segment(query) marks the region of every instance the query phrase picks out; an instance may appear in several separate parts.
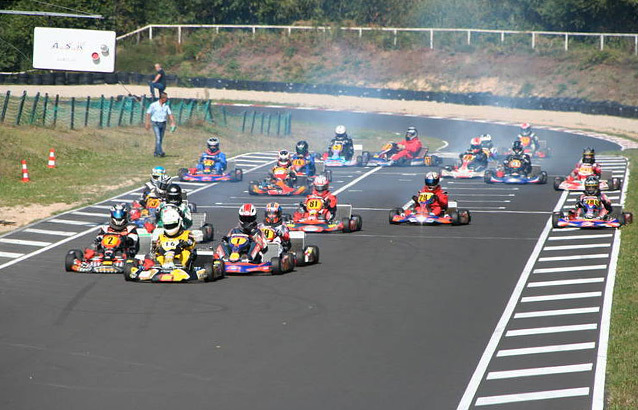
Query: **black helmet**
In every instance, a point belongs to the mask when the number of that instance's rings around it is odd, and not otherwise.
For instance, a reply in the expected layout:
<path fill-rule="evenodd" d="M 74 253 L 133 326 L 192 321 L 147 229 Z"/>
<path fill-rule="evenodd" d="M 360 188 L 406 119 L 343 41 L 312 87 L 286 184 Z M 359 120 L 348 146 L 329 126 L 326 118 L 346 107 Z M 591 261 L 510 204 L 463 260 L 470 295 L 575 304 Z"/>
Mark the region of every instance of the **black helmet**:
<path fill-rule="evenodd" d="M 592 148 L 590 148 L 589 147 L 584 149 L 582 158 L 582 162 L 585 163 L 594 164 L 595 162 L 595 150 Z"/>
<path fill-rule="evenodd" d="M 300 140 L 302 141 L 297 142 L 295 149 L 296 149 L 296 153 L 303 156 L 307 155 L 308 153 L 309 144 L 304 140 Z"/>
<path fill-rule="evenodd" d="M 522 154 L 524 150 L 522 144 L 520 140 L 517 140 L 513 142 L 512 150 L 514 153 L 514 154 L 518 155 Z"/>
<path fill-rule="evenodd" d="M 425 184 L 428 188 L 432 189 L 439 185 L 440 179 L 440 175 L 436 172 L 428 172 L 425 177 Z"/>
<path fill-rule="evenodd" d="M 115 230 L 120 231 L 125 229 L 128 221 L 128 211 L 127 207 L 122 204 L 116 204 L 110 208 L 110 215 L 109 224 L 111 228 Z"/>
<path fill-rule="evenodd" d="M 177 205 L 181 205 L 182 201 L 182 190 L 180 186 L 176 184 L 170 184 L 167 189 L 166 197 L 166 201 L 168 204 Z"/>
<path fill-rule="evenodd" d="M 253 230 L 257 225 L 256 219 L 257 217 L 257 213 L 256 209 L 253 204 L 247 203 L 241 206 L 239 210 L 239 219 L 240 225 L 244 232 L 249 232 Z"/>
<path fill-rule="evenodd" d="M 417 137 L 418 135 L 417 129 L 413 126 L 409 126 L 405 134 L 405 139 L 407 140 L 411 140 Z"/>
<path fill-rule="evenodd" d="M 599 181 L 597 177 L 593 176 L 590 176 L 585 179 L 584 186 L 584 190 L 587 195 L 597 195 L 599 192 Z"/>

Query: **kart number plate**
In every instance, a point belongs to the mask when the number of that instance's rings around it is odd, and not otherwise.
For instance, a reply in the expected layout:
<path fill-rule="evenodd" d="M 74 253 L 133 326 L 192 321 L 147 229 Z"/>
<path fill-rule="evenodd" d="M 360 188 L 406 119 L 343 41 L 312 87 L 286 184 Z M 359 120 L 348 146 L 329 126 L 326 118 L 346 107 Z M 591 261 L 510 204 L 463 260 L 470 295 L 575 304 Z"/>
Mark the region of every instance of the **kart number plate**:
<path fill-rule="evenodd" d="M 595 198 L 590 198 L 592 199 L 585 199 L 584 202 L 587 205 L 593 207 L 599 207 L 600 205 L 600 200 L 599 200 Z"/>
<path fill-rule="evenodd" d="M 521 136 L 520 138 L 519 136 L 522 145 L 525 147 L 529 146 L 531 141 L 530 137 L 525 137 Z"/>
<path fill-rule="evenodd" d="M 470 162 L 474 160 L 474 155 L 468 154 L 463 156 L 463 161 Z"/>
<path fill-rule="evenodd" d="M 209 166 L 207 167 L 213 166 L 215 162 L 212 160 L 204 160 L 203 162 L 204 166 Z"/>
<path fill-rule="evenodd" d="M 146 208 L 149 209 L 154 209 L 159 207 L 160 203 L 161 202 L 159 198 L 148 198 L 146 202 Z"/>
<path fill-rule="evenodd" d="M 509 166 L 511 168 L 520 168 L 521 166 L 522 165 L 520 160 L 515 159 L 510 161 Z"/>
<path fill-rule="evenodd" d="M 593 167 L 588 165 L 584 166 L 581 166 L 579 170 L 579 175 L 582 176 L 589 176 L 593 174 Z"/>
<path fill-rule="evenodd" d="M 422 203 L 426 203 L 427 202 L 432 198 L 433 194 L 434 193 L 428 192 L 420 192 L 418 198 L 418 202 Z"/>
<path fill-rule="evenodd" d="M 270 241 L 274 240 L 276 236 L 276 234 L 274 230 L 267 228 L 263 228 L 262 231 L 267 240 Z"/>
<path fill-rule="evenodd" d="M 342 144 L 335 143 L 334 145 L 333 143 L 332 150 L 335 151 L 341 151 L 342 149 Z"/>
<path fill-rule="evenodd" d="M 306 208 L 309 210 L 318 210 L 322 209 L 323 205 L 322 201 L 318 199 L 309 199 L 306 204 Z"/>
<path fill-rule="evenodd" d="M 245 244 L 248 240 L 246 237 L 237 236 L 235 237 L 230 238 L 230 243 L 237 246 Z"/>
<path fill-rule="evenodd" d="M 297 167 L 300 167 L 305 165 L 306 163 L 305 159 L 304 159 L 298 158 L 300 159 L 294 159 L 293 161 L 293 165 Z"/>
<path fill-rule="evenodd" d="M 121 241 L 121 238 L 117 235 L 105 235 L 102 239 L 101 243 L 104 248 L 114 248 L 120 245 Z"/>

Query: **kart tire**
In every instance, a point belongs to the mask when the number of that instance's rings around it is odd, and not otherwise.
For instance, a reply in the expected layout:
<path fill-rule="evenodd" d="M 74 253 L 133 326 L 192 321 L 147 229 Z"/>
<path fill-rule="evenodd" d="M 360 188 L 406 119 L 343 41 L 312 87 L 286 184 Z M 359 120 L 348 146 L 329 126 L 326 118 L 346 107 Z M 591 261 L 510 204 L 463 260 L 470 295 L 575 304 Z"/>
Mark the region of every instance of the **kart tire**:
<path fill-rule="evenodd" d="M 206 223 L 200 228 L 203 233 L 203 242 L 209 242 L 214 240 L 214 228 L 212 224 Z"/>
<path fill-rule="evenodd" d="M 217 280 L 220 279 L 225 278 L 225 264 L 223 260 L 214 260 L 212 264 L 213 274 L 213 280 Z"/>
<path fill-rule="evenodd" d="M 487 170 L 484 175 L 484 182 L 488 184 L 493 184 L 492 180 L 491 179 L 493 175 L 493 173 L 491 170 Z"/>
<path fill-rule="evenodd" d="M 188 175 L 188 169 L 184 168 L 180 168 L 178 172 L 178 178 L 180 181 L 184 181 L 185 180 L 184 178 L 187 173 Z"/>
<path fill-rule="evenodd" d="M 295 267 L 295 259 L 293 254 L 288 252 L 282 254 L 280 258 L 282 263 L 281 267 L 282 269 L 282 273 L 288 273 L 293 271 Z"/>
<path fill-rule="evenodd" d="M 271 260 L 272 269 L 271 271 L 272 275 L 280 275 L 284 273 L 282 269 L 282 262 L 280 257 L 272 257 Z"/>
<path fill-rule="evenodd" d="M 367 151 L 363 151 L 361 156 L 362 158 L 362 165 L 360 166 L 366 167 L 371 157 L 369 152 Z"/>
<path fill-rule="evenodd" d="M 203 268 L 204 270 L 205 275 L 203 279 L 205 283 L 206 282 L 210 282 L 214 280 L 213 271 L 213 267 L 212 263 L 206 263 Z"/>
<path fill-rule="evenodd" d="M 392 224 L 398 224 L 398 223 L 393 221 L 394 216 L 401 215 L 401 214 L 403 211 L 403 209 L 401 208 L 394 208 L 396 209 L 392 209 L 389 213 L 389 223 Z"/>
<path fill-rule="evenodd" d="M 83 254 L 81 250 L 73 249 L 75 250 L 72 250 L 68 251 L 65 257 L 65 270 L 68 272 L 72 272 L 72 266 L 74 265 L 74 261 L 77 259 L 81 261 L 82 259 L 83 261 Z"/>
<path fill-rule="evenodd" d="M 243 180 L 243 170 L 239 168 L 237 169 L 235 169 L 234 172 L 232 181 L 234 182 L 238 182 Z"/>
<path fill-rule="evenodd" d="M 466 209 L 463 209 L 458 211 L 459 220 L 459 224 L 462 225 L 468 225 L 471 221 L 471 215 L 470 211 Z"/>
<path fill-rule="evenodd" d="M 311 264 L 315 264 L 319 262 L 319 247 L 315 245 L 308 245 L 310 246 L 306 246 L 304 250 L 304 254 L 303 258 L 304 264 L 310 265 Z M 306 261 L 306 253 L 309 253 L 310 255 Z"/>
<path fill-rule="evenodd" d="M 249 184 L 249 190 L 248 190 L 250 195 L 259 195 L 257 191 L 258 186 L 259 186 L 258 182 L 254 181 L 251 181 Z"/>
<path fill-rule="evenodd" d="M 350 219 L 348 218 L 343 218 L 342 221 L 343 226 L 342 231 L 344 233 L 349 233 L 351 232 Z"/>
<path fill-rule="evenodd" d="M 610 182 L 610 190 L 615 191 L 620 190 L 622 185 L 622 183 L 621 179 L 617 178 L 612 178 Z"/>
<path fill-rule="evenodd" d="M 429 156 L 430 159 L 429 164 L 425 163 L 425 166 L 430 167 L 435 167 L 439 166 L 442 162 L 442 160 L 439 156 L 433 155 Z"/>
<path fill-rule="evenodd" d="M 138 277 L 132 277 L 132 268 L 135 267 L 135 264 L 130 262 L 126 262 L 123 267 L 123 274 L 125 281 L 134 281 L 138 280 L 136 278 Z"/>
<path fill-rule="evenodd" d="M 286 223 L 287 222 L 292 220 L 293 219 L 291 214 L 287 213 L 283 213 L 282 216 L 282 222 Z"/>
<path fill-rule="evenodd" d="M 332 182 L 333 174 L 332 175 L 332 170 L 326 170 L 324 173 L 329 182 Z"/>
<path fill-rule="evenodd" d="M 559 220 L 562 216 L 561 212 L 553 212 L 552 215 L 552 227 L 554 228 L 558 228 L 558 222 Z"/>
<path fill-rule="evenodd" d="M 631 224 L 633 221 L 633 214 L 630 212 L 622 212 L 620 215 L 619 220 L 621 223 L 621 225 Z"/>
<path fill-rule="evenodd" d="M 554 189 L 557 191 L 561 191 L 560 186 L 565 180 L 565 178 L 561 177 L 556 177 L 554 180 Z"/>
<path fill-rule="evenodd" d="M 540 175 L 539 184 L 546 184 L 548 179 L 548 175 L 546 171 L 541 171 Z"/>
<path fill-rule="evenodd" d="M 358 167 L 362 167 L 363 165 L 362 166 L 363 162 L 363 159 L 361 155 L 360 155 L 356 157 L 356 166 Z"/>
<path fill-rule="evenodd" d="M 192 213 L 196 213 L 197 211 L 197 205 L 195 203 L 189 202 L 188 205 L 188 207 Z"/>
<path fill-rule="evenodd" d="M 354 229 L 351 230 L 353 231 L 360 231 L 362 228 L 362 224 L 363 224 L 361 216 L 357 214 L 353 214 L 351 218 L 351 221 L 353 221 L 353 225 Z"/>
<path fill-rule="evenodd" d="M 461 225 L 460 216 L 458 211 L 454 211 L 449 214 L 449 215 L 451 219 L 452 225 L 455 226 Z"/>

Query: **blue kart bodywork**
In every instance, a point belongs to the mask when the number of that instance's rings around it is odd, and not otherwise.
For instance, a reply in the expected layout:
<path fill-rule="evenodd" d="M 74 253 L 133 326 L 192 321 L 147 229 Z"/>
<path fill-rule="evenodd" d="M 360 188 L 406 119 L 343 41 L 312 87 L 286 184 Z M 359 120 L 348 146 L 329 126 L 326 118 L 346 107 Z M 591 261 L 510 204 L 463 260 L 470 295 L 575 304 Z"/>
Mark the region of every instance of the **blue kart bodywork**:
<path fill-rule="evenodd" d="M 506 184 L 547 184 L 547 173 L 544 171 L 538 174 L 530 176 L 523 174 L 516 173 L 506 174 L 501 175 L 503 176 L 498 176 L 499 173 L 495 173 L 491 170 L 485 171 L 484 180 L 487 184 L 503 183 Z"/>
<path fill-rule="evenodd" d="M 243 180 L 243 171 L 238 168 L 222 172 L 221 174 L 216 172 L 214 168 L 204 168 L 203 170 L 199 170 L 196 168 L 182 168 L 179 172 L 179 180 L 187 182 L 237 182 Z"/>

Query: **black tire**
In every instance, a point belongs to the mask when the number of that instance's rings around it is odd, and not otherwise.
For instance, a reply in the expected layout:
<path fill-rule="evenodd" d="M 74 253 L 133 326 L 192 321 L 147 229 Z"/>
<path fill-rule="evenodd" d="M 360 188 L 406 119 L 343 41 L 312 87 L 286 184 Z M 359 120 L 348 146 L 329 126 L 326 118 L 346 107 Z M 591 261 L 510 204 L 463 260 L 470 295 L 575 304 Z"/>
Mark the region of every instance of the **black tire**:
<path fill-rule="evenodd" d="M 178 177 L 180 181 L 184 181 L 184 178 L 187 173 L 188 173 L 188 169 L 184 168 L 180 168 L 178 172 Z"/>
<path fill-rule="evenodd" d="M 471 220 L 471 214 L 469 210 L 464 209 L 458 211 L 459 219 L 459 224 L 463 225 L 467 225 L 470 224 Z"/>
<path fill-rule="evenodd" d="M 132 274 L 132 270 L 135 266 L 135 264 L 130 262 L 126 262 L 123 267 L 123 274 L 125 281 L 135 281 L 137 280 L 137 276 L 133 277 Z"/>
<path fill-rule="evenodd" d="M 83 259 L 83 255 L 82 251 L 76 249 L 68 251 L 65 257 L 65 270 L 68 272 L 72 272 L 72 268 L 75 263 L 76 258 L 77 259 L 81 261 Z"/>
<path fill-rule="evenodd" d="M 293 254 L 287 252 L 282 254 L 280 259 L 281 261 L 281 267 L 282 273 L 288 273 L 294 270 L 295 266 L 295 258 Z"/>
<path fill-rule="evenodd" d="M 356 157 L 356 166 L 358 167 L 362 167 L 363 165 L 362 166 L 363 162 L 363 159 L 361 155 L 360 155 Z"/>
<path fill-rule="evenodd" d="M 272 269 L 271 271 L 272 275 L 279 275 L 283 274 L 281 260 L 279 257 L 272 257 L 271 260 Z"/>
<path fill-rule="evenodd" d="M 354 228 L 353 231 L 359 231 L 362 229 L 363 221 L 362 223 L 362 218 L 361 216 L 357 214 L 353 214 L 351 218 L 353 221 Z"/>
<path fill-rule="evenodd" d="M 333 175 L 332 170 L 326 170 L 324 173 L 329 182 L 332 182 Z"/>
<path fill-rule="evenodd" d="M 622 220 L 621 222 L 623 225 L 630 224 L 633 222 L 633 214 L 630 212 L 622 212 L 621 214 Z"/>
<path fill-rule="evenodd" d="M 206 223 L 201 227 L 201 229 L 203 233 L 203 242 L 209 242 L 214 240 L 214 228 L 212 224 Z"/>
<path fill-rule="evenodd" d="M 560 185 L 564 182 L 565 178 L 561 177 L 556 177 L 554 180 L 554 188 L 556 191 L 560 191 Z"/>
<path fill-rule="evenodd" d="M 249 189 L 248 191 L 250 195 L 259 195 L 256 191 L 259 185 L 258 182 L 254 181 L 251 181 L 249 184 Z"/>
<path fill-rule="evenodd" d="M 460 212 L 454 211 L 449 214 L 452 221 L 452 225 L 455 226 L 461 225 L 459 213 Z"/>
<path fill-rule="evenodd" d="M 344 233 L 349 233 L 351 232 L 350 223 L 350 219 L 348 218 L 343 218 L 342 221 L 343 226 L 342 231 Z"/>
<path fill-rule="evenodd" d="M 309 257 L 307 261 L 304 262 L 307 264 L 315 264 L 319 262 L 319 258 L 320 254 L 319 247 L 315 245 L 308 245 L 304 250 L 304 256 L 306 252 L 306 249 L 311 256 L 312 257 Z"/>
<path fill-rule="evenodd" d="M 491 170 L 487 170 L 484 175 L 484 182 L 488 184 L 492 184 L 493 183 L 491 179 L 493 175 L 493 173 Z"/>
<path fill-rule="evenodd" d="M 363 151 L 361 157 L 362 158 L 361 162 L 361 166 L 366 167 L 370 159 L 370 153 L 367 151 Z"/>
<path fill-rule="evenodd" d="M 552 227 L 554 228 L 558 228 L 558 222 L 562 215 L 560 212 L 553 212 L 552 215 Z"/>
<path fill-rule="evenodd" d="M 192 213 L 196 213 L 197 211 L 197 205 L 195 203 L 189 202 L 188 204 L 188 208 L 190 209 Z"/>
<path fill-rule="evenodd" d="M 283 213 L 282 216 L 282 221 L 285 223 L 292 220 L 292 215 L 288 213 Z"/>
<path fill-rule="evenodd" d="M 223 260 L 217 260 L 213 261 L 213 276 L 214 280 L 222 279 L 226 277 L 225 264 Z"/>
<path fill-rule="evenodd" d="M 233 182 L 238 182 L 243 180 L 243 170 L 238 168 L 234 170 L 233 178 Z"/>
<path fill-rule="evenodd" d="M 610 182 L 610 190 L 615 191 L 620 190 L 622 186 L 622 183 L 620 179 L 618 178 L 612 178 Z"/>
<path fill-rule="evenodd" d="M 541 171 L 540 176 L 539 184 L 546 184 L 548 179 L 548 175 L 546 171 Z"/>
<path fill-rule="evenodd" d="M 214 280 L 213 271 L 213 267 L 212 263 L 206 263 L 203 268 L 204 270 L 205 275 L 203 280 L 205 281 L 203 282 L 210 282 Z"/>
<path fill-rule="evenodd" d="M 397 224 L 397 223 L 393 221 L 394 216 L 401 215 L 401 214 L 403 211 L 403 209 L 401 208 L 394 208 L 396 209 L 392 209 L 389 213 L 389 223 L 392 224 Z"/>

